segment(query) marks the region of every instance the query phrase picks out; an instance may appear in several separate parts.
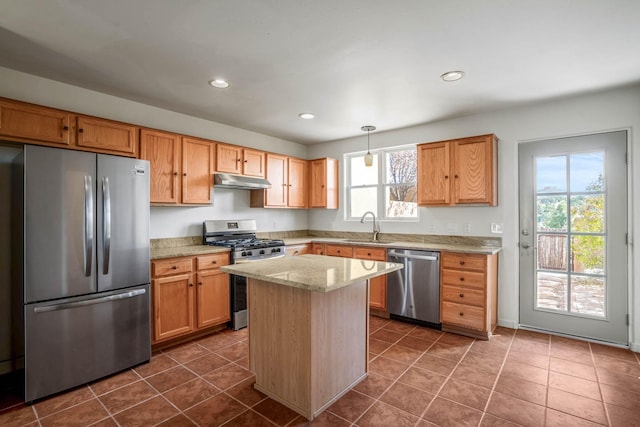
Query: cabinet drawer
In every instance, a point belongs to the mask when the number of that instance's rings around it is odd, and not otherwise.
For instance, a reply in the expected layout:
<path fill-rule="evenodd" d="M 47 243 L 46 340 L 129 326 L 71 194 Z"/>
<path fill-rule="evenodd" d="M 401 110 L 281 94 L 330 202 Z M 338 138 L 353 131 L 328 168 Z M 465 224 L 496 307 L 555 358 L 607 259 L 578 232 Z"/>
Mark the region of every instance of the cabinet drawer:
<path fill-rule="evenodd" d="M 335 245 L 331 245 L 327 244 L 326 247 L 326 256 L 332 256 L 345 257 L 349 258 L 353 257 L 353 248 L 350 246 Z"/>
<path fill-rule="evenodd" d="M 309 245 L 305 244 L 301 245 L 297 245 L 287 246 L 285 250 L 286 257 L 287 256 L 294 256 L 301 255 L 309 253 Z"/>
<path fill-rule="evenodd" d="M 442 288 L 442 299 L 446 301 L 475 306 L 480 307 L 485 307 L 485 297 L 484 291 L 464 287 L 443 285 Z"/>
<path fill-rule="evenodd" d="M 386 249 L 382 248 L 358 247 L 354 248 L 354 258 L 363 259 L 367 259 L 379 261 L 386 261 Z"/>
<path fill-rule="evenodd" d="M 484 312 L 483 308 L 475 307 L 466 305 L 442 301 L 442 322 L 456 325 L 477 330 L 484 331 L 485 329 Z"/>
<path fill-rule="evenodd" d="M 170 259 L 151 261 L 151 273 L 153 277 L 157 277 L 166 276 L 191 272 L 193 268 L 192 258 L 180 258 L 176 259 Z"/>
<path fill-rule="evenodd" d="M 480 273 L 456 270 L 442 269 L 442 283 L 450 285 L 458 285 L 480 289 L 485 289 L 486 279 L 484 273 Z"/>
<path fill-rule="evenodd" d="M 479 271 L 484 272 L 486 268 L 486 255 L 474 254 L 442 253 L 441 261 L 442 267 L 446 269 L 467 270 Z"/>
<path fill-rule="evenodd" d="M 229 253 L 220 253 L 218 254 L 204 255 L 196 257 L 196 266 L 197 270 L 216 269 L 222 266 L 229 264 Z"/>

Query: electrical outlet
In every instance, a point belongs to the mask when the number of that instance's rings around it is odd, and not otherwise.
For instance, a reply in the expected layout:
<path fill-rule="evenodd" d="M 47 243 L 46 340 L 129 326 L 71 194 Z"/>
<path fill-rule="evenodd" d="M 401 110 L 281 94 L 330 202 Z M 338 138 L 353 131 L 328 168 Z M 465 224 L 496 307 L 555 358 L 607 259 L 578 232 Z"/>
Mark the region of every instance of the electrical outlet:
<path fill-rule="evenodd" d="M 491 223 L 491 233 L 502 234 L 503 230 L 503 224 L 501 223 Z"/>
<path fill-rule="evenodd" d="M 456 233 L 458 230 L 458 225 L 455 223 L 448 223 L 446 227 L 447 231 L 447 233 Z"/>
<path fill-rule="evenodd" d="M 469 234 L 470 232 L 471 234 L 471 224 L 469 223 L 465 223 L 463 226 L 463 233 Z"/>

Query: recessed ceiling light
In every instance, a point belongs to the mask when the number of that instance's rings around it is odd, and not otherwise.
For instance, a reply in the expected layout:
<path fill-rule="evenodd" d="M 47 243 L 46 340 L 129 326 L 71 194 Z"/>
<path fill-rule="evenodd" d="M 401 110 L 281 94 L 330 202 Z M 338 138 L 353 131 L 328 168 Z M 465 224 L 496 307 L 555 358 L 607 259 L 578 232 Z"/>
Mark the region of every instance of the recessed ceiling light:
<path fill-rule="evenodd" d="M 231 84 L 227 81 L 223 79 L 213 79 L 215 80 L 210 80 L 209 83 L 212 86 L 216 88 L 228 88 L 230 85 Z"/>
<path fill-rule="evenodd" d="M 307 112 L 305 113 L 300 113 L 299 116 L 300 118 L 305 119 L 311 119 L 315 118 L 315 115 L 312 113 Z"/>
<path fill-rule="evenodd" d="M 449 71 L 447 72 L 446 72 L 440 76 L 443 81 L 450 82 L 459 80 L 463 78 L 465 74 L 463 71 Z"/>

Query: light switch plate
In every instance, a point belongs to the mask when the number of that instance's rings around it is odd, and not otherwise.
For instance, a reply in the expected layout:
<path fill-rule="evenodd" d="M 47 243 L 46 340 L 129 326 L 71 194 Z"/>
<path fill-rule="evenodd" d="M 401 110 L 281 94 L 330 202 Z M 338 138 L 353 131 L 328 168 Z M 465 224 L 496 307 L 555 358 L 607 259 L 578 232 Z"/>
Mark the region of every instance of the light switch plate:
<path fill-rule="evenodd" d="M 501 223 L 491 223 L 491 232 L 494 233 L 498 234 L 502 234 L 503 230 L 503 224 Z"/>
<path fill-rule="evenodd" d="M 458 225 L 455 223 L 448 223 L 446 228 L 448 233 L 456 233 L 458 230 Z"/>
<path fill-rule="evenodd" d="M 471 234 L 471 224 L 469 223 L 465 223 L 463 226 L 463 233 L 469 234 L 470 232 Z"/>

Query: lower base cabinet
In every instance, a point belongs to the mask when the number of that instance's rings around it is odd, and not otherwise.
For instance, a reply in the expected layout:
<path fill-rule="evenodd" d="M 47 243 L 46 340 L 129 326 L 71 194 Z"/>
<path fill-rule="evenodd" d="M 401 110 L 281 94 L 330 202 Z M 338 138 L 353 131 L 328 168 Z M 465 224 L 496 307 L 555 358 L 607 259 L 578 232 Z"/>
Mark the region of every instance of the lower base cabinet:
<path fill-rule="evenodd" d="M 230 320 L 229 275 L 219 270 L 220 266 L 229 264 L 229 253 L 221 253 L 194 257 L 171 258 L 151 261 L 152 284 L 153 344 L 187 335 L 198 330 L 222 324 Z"/>
<path fill-rule="evenodd" d="M 483 339 L 488 339 L 497 323 L 497 281 L 498 255 L 472 254 L 441 252 L 441 314 L 442 330 Z"/>

